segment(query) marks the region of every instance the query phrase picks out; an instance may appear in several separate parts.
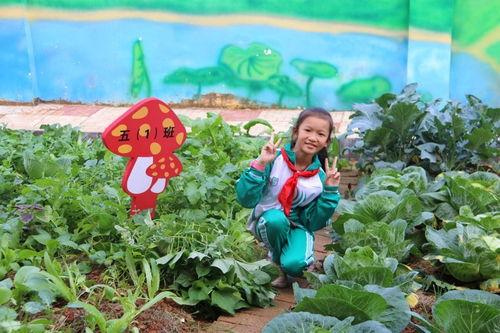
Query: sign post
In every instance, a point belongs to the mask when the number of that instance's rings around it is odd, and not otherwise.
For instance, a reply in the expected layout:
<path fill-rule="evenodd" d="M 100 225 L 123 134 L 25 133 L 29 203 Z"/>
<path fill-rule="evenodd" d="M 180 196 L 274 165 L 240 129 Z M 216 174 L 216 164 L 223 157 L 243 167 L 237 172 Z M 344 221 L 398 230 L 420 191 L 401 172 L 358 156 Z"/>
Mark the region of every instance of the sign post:
<path fill-rule="evenodd" d="M 177 176 L 183 171 L 181 161 L 172 153 L 182 145 L 186 139 L 186 129 L 172 110 L 167 104 L 156 98 L 147 98 L 135 104 L 106 128 L 102 136 L 105 146 L 113 153 L 130 159 L 126 167 L 122 181 L 122 189 L 132 197 L 130 214 L 134 215 L 143 210 L 151 209 L 151 217 L 154 217 L 157 197 L 166 187 L 170 178 Z"/>

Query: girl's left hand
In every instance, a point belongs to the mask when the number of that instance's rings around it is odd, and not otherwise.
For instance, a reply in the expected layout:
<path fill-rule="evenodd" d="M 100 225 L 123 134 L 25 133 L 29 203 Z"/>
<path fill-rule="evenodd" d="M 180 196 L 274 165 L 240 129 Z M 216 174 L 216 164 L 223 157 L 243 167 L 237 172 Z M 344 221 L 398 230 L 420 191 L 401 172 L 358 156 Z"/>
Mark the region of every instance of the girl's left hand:
<path fill-rule="evenodd" d="M 337 163 L 337 157 L 334 157 L 333 162 L 332 168 L 329 167 L 329 162 L 327 157 L 325 160 L 325 168 L 326 176 L 325 185 L 330 186 L 339 186 L 340 182 L 340 172 L 338 172 L 336 167 Z"/>

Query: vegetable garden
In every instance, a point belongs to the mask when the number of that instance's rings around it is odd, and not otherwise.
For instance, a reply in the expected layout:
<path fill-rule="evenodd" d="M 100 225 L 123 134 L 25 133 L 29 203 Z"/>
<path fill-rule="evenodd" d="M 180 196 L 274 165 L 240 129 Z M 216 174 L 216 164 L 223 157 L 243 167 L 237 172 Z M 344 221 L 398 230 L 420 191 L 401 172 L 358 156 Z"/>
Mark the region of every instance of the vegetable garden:
<path fill-rule="evenodd" d="M 218 115 L 209 113 L 205 120 L 181 119 L 191 131 L 185 144 L 177 153 L 185 169 L 158 198 L 156 219 L 142 213 L 128 218 L 129 197 L 119 187 L 126 160 L 107 151 L 99 138 L 91 138 L 71 127 L 45 126 L 42 134 L 1 128 L 0 133 L 0 332 L 71 332 L 204 331 L 210 321 L 224 313 L 233 314 L 242 308 L 271 306 L 276 293 L 269 285 L 278 270 L 265 259 L 266 252 L 244 228 L 249 211 L 236 203 L 234 184 L 240 173 L 258 153 L 265 140 L 226 123 Z M 424 102 L 415 91 L 415 86 L 409 86 L 399 95 L 385 94 L 371 104 L 357 105 L 347 135 L 358 135 L 356 142 L 348 147 L 337 146 L 337 153 L 357 156 L 359 169 L 364 175 L 352 198 L 342 200 L 332 226 L 332 243 L 326 247 L 333 252 L 323 261 L 323 271 L 305 272 L 310 288 L 293 287 L 297 304 L 292 310 L 275 318 L 264 327 L 264 332 L 493 332 L 500 330 L 500 264 L 500 180 L 498 176 L 499 110 L 487 107 L 471 95 L 467 104 Z"/>

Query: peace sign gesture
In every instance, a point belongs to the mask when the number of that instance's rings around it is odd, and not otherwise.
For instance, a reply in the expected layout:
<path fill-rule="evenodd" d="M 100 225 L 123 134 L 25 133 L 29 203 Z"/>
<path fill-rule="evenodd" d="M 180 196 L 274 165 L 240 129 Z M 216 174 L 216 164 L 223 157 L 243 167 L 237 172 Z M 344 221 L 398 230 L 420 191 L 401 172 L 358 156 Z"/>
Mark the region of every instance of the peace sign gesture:
<path fill-rule="evenodd" d="M 264 166 L 271 162 L 275 158 L 277 150 L 281 142 L 281 137 L 275 144 L 274 141 L 274 133 L 272 133 L 269 141 L 262 147 L 260 155 L 258 159 L 258 163 Z"/>
<path fill-rule="evenodd" d="M 333 162 L 332 168 L 329 167 L 329 162 L 327 157 L 325 160 L 325 168 L 326 176 L 325 185 L 330 186 L 339 186 L 340 182 L 340 174 L 337 169 L 336 167 L 337 163 L 337 157 L 334 157 Z"/>

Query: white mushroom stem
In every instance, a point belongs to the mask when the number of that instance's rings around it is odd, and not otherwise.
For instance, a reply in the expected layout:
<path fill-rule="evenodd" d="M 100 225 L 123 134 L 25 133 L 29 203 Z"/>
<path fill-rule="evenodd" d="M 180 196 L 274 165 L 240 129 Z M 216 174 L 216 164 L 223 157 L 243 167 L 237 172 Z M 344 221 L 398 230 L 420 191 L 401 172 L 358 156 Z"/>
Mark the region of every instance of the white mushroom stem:
<path fill-rule="evenodd" d="M 153 178 L 147 175 L 146 171 L 153 162 L 153 157 L 137 157 L 126 183 L 127 189 L 129 193 L 136 194 L 140 194 L 146 192 L 151 187 Z M 158 191 L 154 193 L 159 193 Z"/>
<path fill-rule="evenodd" d="M 152 187 L 151 190 L 154 193 L 159 193 L 163 192 L 166 186 L 167 182 L 166 183 L 166 178 L 159 178 Z"/>

